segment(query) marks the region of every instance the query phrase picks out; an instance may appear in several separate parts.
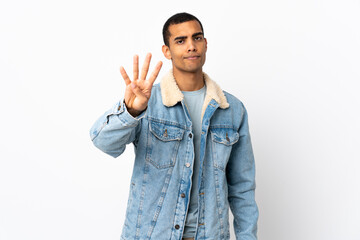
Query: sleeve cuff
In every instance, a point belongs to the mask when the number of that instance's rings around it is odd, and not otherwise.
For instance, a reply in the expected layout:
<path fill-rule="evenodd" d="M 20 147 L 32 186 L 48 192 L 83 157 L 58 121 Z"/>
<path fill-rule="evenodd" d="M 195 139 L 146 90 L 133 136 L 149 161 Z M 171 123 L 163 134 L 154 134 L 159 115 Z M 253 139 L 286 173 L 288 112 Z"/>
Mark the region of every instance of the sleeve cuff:
<path fill-rule="evenodd" d="M 138 121 L 145 117 L 146 111 L 146 109 L 139 115 L 137 117 L 133 117 L 127 110 L 124 100 L 121 100 L 114 106 L 111 114 L 113 115 L 117 115 L 122 114 L 124 115 L 125 120 L 129 122 Z"/>

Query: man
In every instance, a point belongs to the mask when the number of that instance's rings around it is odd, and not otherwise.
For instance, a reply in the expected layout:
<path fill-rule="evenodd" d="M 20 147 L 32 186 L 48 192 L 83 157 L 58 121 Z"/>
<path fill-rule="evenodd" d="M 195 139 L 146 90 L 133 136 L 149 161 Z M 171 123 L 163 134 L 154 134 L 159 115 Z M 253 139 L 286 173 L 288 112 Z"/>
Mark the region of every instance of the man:
<path fill-rule="evenodd" d="M 172 70 L 165 75 L 159 84 L 153 85 L 163 63 L 158 63 L 151 75 L 147 78 L 151 56 L 147 55 L 139 76 L 138 55 L 133 58 L 133 79 L 131 80 L 123 67 L 119 68 L 126 85 L 124 100 L 118 103 L 96 121 L 90 132 L 93 143 L 104 152 L 117 158 L 125 149 L 126 144 L 133 143 L 136 155 L 131 183 L 125 223 L 124 223 L 121 239 L 154 239 L 158 240 L 205 239 L 221 240 L 230 238 L 229 227 L 229 206 L 234 216 L 234 228 L 237 239 L 248 240 L 256 239 L 258 211 L 254 196 L 255 184 L 255 167 L 248 126 L 247 113 L 242 103 L 233 96 L 225 92 L 202 71 L 207 51 L 207 43 L 201 22 L 195 17 L 186 13 L 179 13 L 168 19 L 163 28 L 164 44 L 162 50 L 165 57 L 172 61 Z"/>

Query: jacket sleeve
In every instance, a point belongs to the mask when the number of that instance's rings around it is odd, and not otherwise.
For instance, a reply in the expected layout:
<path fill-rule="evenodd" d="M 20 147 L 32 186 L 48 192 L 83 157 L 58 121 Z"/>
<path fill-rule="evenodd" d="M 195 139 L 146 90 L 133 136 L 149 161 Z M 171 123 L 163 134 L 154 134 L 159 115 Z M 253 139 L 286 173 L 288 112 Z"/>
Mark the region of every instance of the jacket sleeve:
<path fill-rule="evenodd" d="M 136 141 L 137 137 L 139 133 L 141 124 L 141 120 L 144 116 L 145 112 L 134 118 L 127 110 L 124 102 L 120 100 L 114 107 L 103 114 L 93 125 L 90 130 L 90 136 L 93 143 L 97 148 L 115 158 L 122 154 L 126 148 L 126 144 Z"/>
<path fill-rule="evenodd" d="M 255 164 L 249 131 L 247 113 L 245 108 L 242 104 L 242 110 L 241 123 L 238 131 L 239 135 L 239 140 L 234 144 L 226 170 L 226 174 L 228 183 L 228 198 L 230 207 L 234 217 L 234 229 L 237 240 L 257 240 L 257 231 L 258 209 L 255 199 Z"/>

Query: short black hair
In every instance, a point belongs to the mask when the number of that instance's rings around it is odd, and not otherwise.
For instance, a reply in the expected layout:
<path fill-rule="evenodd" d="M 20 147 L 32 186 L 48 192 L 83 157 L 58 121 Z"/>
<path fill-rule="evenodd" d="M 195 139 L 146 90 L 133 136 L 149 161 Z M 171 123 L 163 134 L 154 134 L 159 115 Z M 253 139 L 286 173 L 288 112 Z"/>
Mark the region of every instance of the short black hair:
<path fill-rule="evenodd" d="M 204 33 L 202 24 L 201 23 L 199 19 L 192 15 L 188 13 L 184 12 L 180 13 L 178 13 L 170 17 L 165 23 L 163 27 L 163 32 L 162 30 L 163 36 L 163 40 L 165 45 L 169 47 L 169 39 L 170 35 L 169 26 L 172 25 L 195 20 L 196 21 L 199 23 L 202 31 Z"/>

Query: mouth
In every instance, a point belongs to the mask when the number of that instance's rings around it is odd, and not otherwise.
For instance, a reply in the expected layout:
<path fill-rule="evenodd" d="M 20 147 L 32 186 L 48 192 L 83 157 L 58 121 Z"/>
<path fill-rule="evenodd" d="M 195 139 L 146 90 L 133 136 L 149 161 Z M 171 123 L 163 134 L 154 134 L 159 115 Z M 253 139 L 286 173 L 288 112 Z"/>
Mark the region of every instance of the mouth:
<path fill-rule="evenodd" d="M 185 57 L 185 59 L 190 60 L 196 60 L 200 58 L 201 57 L 197 55 L 195 56 L 191 56 Z"/>

